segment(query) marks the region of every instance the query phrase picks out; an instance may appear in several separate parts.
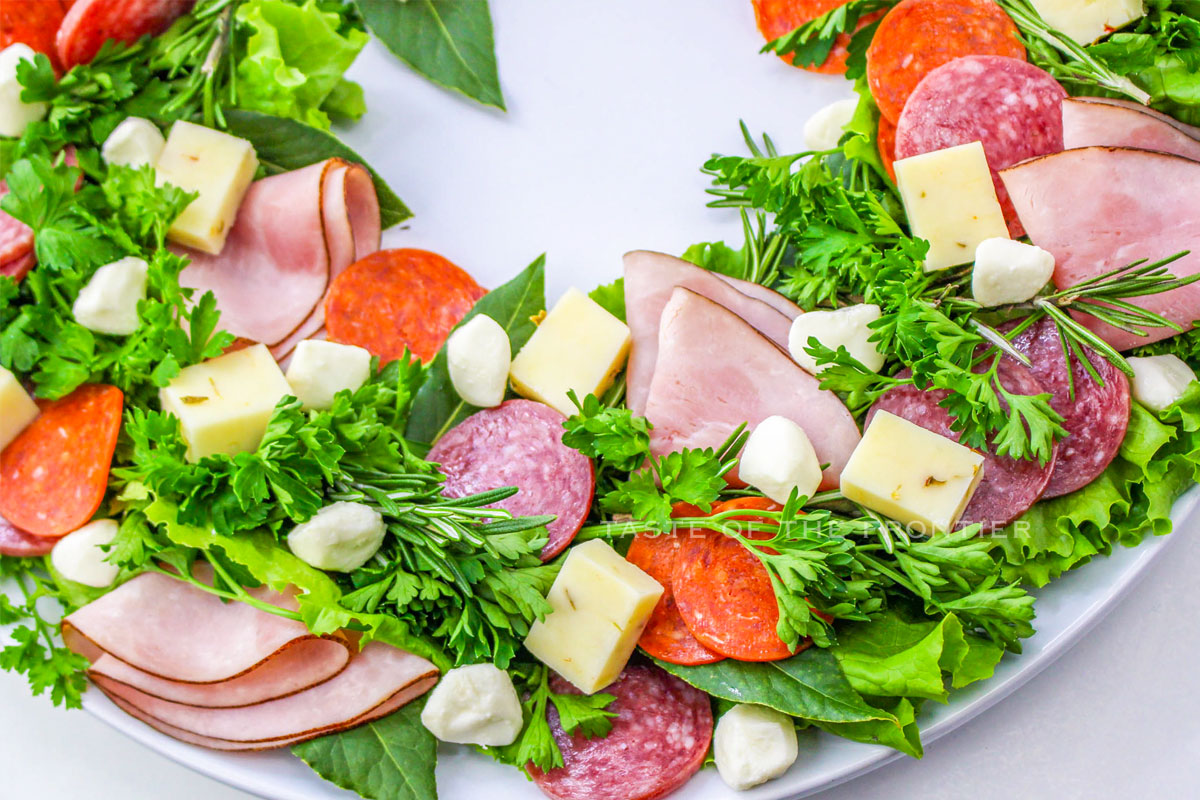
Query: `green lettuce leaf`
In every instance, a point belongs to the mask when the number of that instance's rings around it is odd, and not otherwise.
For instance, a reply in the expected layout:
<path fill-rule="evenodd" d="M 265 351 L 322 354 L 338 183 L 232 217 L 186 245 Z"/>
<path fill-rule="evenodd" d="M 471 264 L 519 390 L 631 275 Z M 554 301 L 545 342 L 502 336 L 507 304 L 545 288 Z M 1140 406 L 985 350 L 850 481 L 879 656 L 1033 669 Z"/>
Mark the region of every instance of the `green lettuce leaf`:
<path fill-rule="evenodd" d="M 889 721 L 877 720 L 843 723 L 813 722 L 817 727 L 830 733 L 854 741 L 890 747 L 915 758 L 921 758 L 923 754 L 923 746 L 920 739 L 920 732 L 916 717 L 919 710 L 919 700 L 916 705 L 905 697 L 891 702 L 884 702 L 879 705 L 899 720 L 898 725 Z"/>

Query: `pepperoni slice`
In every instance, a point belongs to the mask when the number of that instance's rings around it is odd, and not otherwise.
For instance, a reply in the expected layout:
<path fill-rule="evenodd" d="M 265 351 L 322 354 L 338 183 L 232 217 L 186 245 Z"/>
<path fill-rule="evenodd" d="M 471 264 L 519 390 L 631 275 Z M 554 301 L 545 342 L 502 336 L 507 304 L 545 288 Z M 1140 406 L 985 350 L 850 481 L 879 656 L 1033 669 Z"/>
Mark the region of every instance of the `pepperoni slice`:
<path fill-rule="evenodd" d="M 896 179 L 894 165 L 896 158 L 896 142 L 897 128 L 893 122 L 881 115 L 878 126 L 877 145 L 882 162 L 890 178 L 894 183 Z"/>
<path fill-rule="evenodd" d="M 46 555 L 53 549 L 56 539 L 32 535 L 14 526 L 5 519 L 0 516 L 0 555 L 15 557 L 38 557 Z"/>
<path fill-rule="evenodd" d="M 556 709 L 551 707 L 548 713 L 550 728 L 563 756 L 564 766 L 545 773 L 530 764 L 528 773 L 546 795 L 557 800 L 658 800 L 683 786 L 702 766 L 710 745 L 713 728 L 711 701 L 705 693 L 652 665 L 630 665 L 603 691 L 616 697 L 608 710 L 617 714 L 607 737 L 587 739 L 580 734 L 568 737 L 562 729 Z M 580 694 L 578 690 L 556 674 L 551 680 L 551 690 L 559 694 Z"/>
<path fill-rule="evenodd" d="M 423 361 L 431 361 L 453 328 L 486 292 L 469 274 L 437 254 L 417 249 L 394 249 L 377 252 L 353 264 L 333 281 L 326 299 L 326 323 L 328 338 L 333 341 L 363 347 L 386 362 L 400 358 L 406 348 Z"/>
<path fill-rule="evenodd" d="M 16 43 L 24 43 L 37 52 L 45 53 L 57 69 L 58 58 L 55 46 L 55 38 L 60 25 L 67 11 L 67 5 L 59 0 L 5 0 L 0 5 L 0 50 Z"/>
<path fill-rule="evenodd" d="M 785 35 L 804 24 L 826 13 L 847 4 L 848 0 L 753 0 L 756 22 L 759 30 L 767 41 L 772 41 Z M 825 74 L 842 74 L 846 72 L 846 64 L 851 36 L 847 34 L 840 34 L 837 39 L 827 59 L 820 65 L 797 65 L 809 71 Z M 861 18 L 856 28 L 860 29 L 882 16 L 884 12 L 877 12 Z M 794 63 L 791 55 L 780 56 L 786 63 Z"/>
<path fill-rule="evenodd" d="M 78 64 L 90 62 L 108 40 L 131 44 L 146 35 L 156 35 L 167 29 L 176 19 L 190 11 L 196 0 L 75 0 L 63 19 L 56 36 L 57 55 L 65 70 Z"/>
<path fill-rule="evenodd" d="M 0 513 L 14 525 L 36 536 L 61 537 L 87 523 L 100 506 L 106 491 L 111 462 L 122 420 L 123 393 L 115 387 L 88 383 L 64 398 L 41 404 L 41 414 L 0 453 Z"/>
<path fill-rule="evenodd" d="M 893 122 L 898 122 L 906 101 L 924 77 L 938 67 L 960 57 L 974 55 L 996 55 L 1024 59 L 1025 52 L 1017 26 L 993 0 L 903 0 L 885 16 L 875 33 L 867 53 L 867 74 L 870 90 L 883 115 Z"/>

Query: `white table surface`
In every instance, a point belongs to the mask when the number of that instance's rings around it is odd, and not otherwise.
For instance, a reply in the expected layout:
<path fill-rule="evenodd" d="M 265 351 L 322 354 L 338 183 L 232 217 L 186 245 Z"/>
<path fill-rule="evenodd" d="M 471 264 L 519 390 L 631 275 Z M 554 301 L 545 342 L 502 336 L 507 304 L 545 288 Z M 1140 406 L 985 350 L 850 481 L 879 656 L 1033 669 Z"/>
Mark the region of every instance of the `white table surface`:
<path fill-rule="evenodd" d="M 848 92 L 841 79 L 812 77 L 755 52 L 760 43 L 747 0 L 611 0 L 592 4 L 499 0 L 493 8 L 509 115 L 478 108 L 417 80 L 373 44 L 355 66 L 353 76 L 367 84 L 371 113 L 347 137 L 387 178 L 419 215 L 403 230 L 391 232 L 388 244 L 436 249 L 493 286 L 546 250 L 552 298 L 574 282 L 587 286 L 618 275 L 620 253 L 639 247 L 678 252 L 690 242 L 739 236 L 731 215 L 703 209 L 705 179 L 695 170 L 711 151 L 741 152 L 737 119 L 773 134 L 783 149 L 800 147 L 800 127 L 811 110 Z M 1066 798 L 1200 797 L 1200 591 L 1200 531 L 1181 531 L 1132 593 L 1073 650 L 1005 701 L 928 748 L 924 761 L 902 760 L 818 796 L 828 800 L 871 798 Z M 22 679 L 0 672 L 0 799 L 83 796 L 129 800 L 243 800 L 250 796 L 199 776 L 126 739 L 84 713 L 55 711 L 44 698 L 29 698 Z"/>

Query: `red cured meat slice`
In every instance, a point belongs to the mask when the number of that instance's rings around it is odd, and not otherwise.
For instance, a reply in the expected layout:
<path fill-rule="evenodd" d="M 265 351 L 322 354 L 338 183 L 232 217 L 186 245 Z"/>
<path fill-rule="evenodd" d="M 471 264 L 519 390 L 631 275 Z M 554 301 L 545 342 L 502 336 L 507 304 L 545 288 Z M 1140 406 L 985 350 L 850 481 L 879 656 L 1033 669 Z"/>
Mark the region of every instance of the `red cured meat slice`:
<path fill-rule="evenodd" d="M 1025 159 L 1061 151 L 1063 147 L 1063 121 L 1062 102 L 1067 94 L 1060 84 L 1046 72 L 1020 59 L 988 55 L 959 58 L 932 71 L 924 78 L 910 97 L 898 122 L 896 133 L 895 156 L 901 159 L 976 141 L 982 142 L 990 166 L 997 194 L 1013 237 L 1024 236 L 1024 230 L 998 172 Z"/>
<path fill-rule="evenodd" d="M 555 708 L 549 711 L 550 726 L 563 757 L 565 766 L 545 773 L 530 764 L 528 771 L 543 793 L 556 800 L 658 800 L 684 785 L 700 769 L 710 745 L 713 723 L 709 696 L 652 665 L 627 666 L 618 679 L 603 691 L 617 698 L 607 709 L 618 714 L 607 737 L 587 739 L 580 735 L 569 737 L 563 732 Z M 551 680 L 552 691 L 562 694 L 579 694 L 578 690 L 556 674 Z"/>
<path fill-rule="evenodd" d="M 1034 504 L 1044 493 L 1052 478 L 1056 461 L 1054 455 L 1044 466 L 1035 460 L 1002 457 L 988 453 L 986 457 L 983 478 L 959 520 L 958 529 L 979 522 L 985 534 L 1009 524 Z M 953 417 L 939 405 L 950 393 L 940 390 L 926 390 L 906 384 L 889 390 L 873 406 L 866 420 L 867 427 L 878 410 L 887 411 L 935 433 L 959 441 L 961 435 L 952 429 Z M 1034 395 L 1050 391 L 1038 381 L 1033 372 L 1006 356 L 1000 361 L 999 373 L 1002 384 L 1013 394 Z M 908 377 L 911 373 L 906 369 L 897 377 Z"/>
<path fill-rule="evenodd" d="M 27 273 L 34 263 L 33 249 L 34 243 L 33 229 L 0 209 L 0 275 L 6 275 L 19 280 Z M 0 200 L 10 191 L 4 181 L 0 180 Z"/>
<path fill-rule="evenodd" d="M 555 515 L 556 519 L 548 525 L 549 539 L 541 554 L 544 561 L 553 558 L 571 542 L 588 514 L 595 488 L 593 466 L 587 457 L 562 443 L 564 416 L 546 405 L 528 400 L 509 400 L 495 408 L 483 410 L 468 418 L 444 435 L 429 453 L 429 460 L 440 464 L 446 479 L 444 494 L 449 497 L 461 497 L 501 487 L 517 486 L 521 491 L 497 504 L 515 516 Z"/>
<path fill-rule="evenodd" d="M 1087 352 L 1088 360 L 1104 382 L 1097 384 L 1078 360 L 1072 362 L 1074 397 L 1070 394 L 1070 379 L 1056 325 L 1045 317 L 1012 339 L 1013 345 L 1031 359 L 1033 373 L 1046 390 L 1053 393 L 1052 406 L 1064 419 L 1062 424 L 1068 433 L 1059 443 L 1055 468 L 1044 494 L 1048 498 L 1064 495 L 1088 485 L 1106 469 L 1116 455 L 1124 438 L 1129 420 L 1131 403 L 1129 383 L 1125 375 L 1107 360 L 1092 351 Z"/>
<path fill-rule="evenodd" d="M 14 526 L 5 519 L 0 516 L 0 555 L 15 557 L 38 557 L 46 555 L 51 551 L 56 541 L 52 538 L 36 536 Z"/>
<path fill-rule="evenodd" d="M 57 54 L 55 50 L 55 36 L 67 10 L 67 3 L 57 0 L 5 0 L 0 5 L 0 50 L 14 43 L 24 43 L 37 52 L 45 53 L 57 68 Z"/>
<path fill-rule="evenodd" d="M 752 0 L 758 28 L 767 41 L 772 41 L 789 33 L 796 28 L 848 3 L 850 0 Z M 846 63 L 849 55 L 848 48 L 851 38 L 850 33 L 839 34 L 826 60 L 822 64 L 806 65 L 795 64 L 809 71 L 825 74 L 842 74 L 846 72 Z M 881 11 L 864 16 L 859 22 L 856 30 L 864 27 L 883 15 Z M 779 57 L 789 64 L 793 63 L 793 57 L 789 55 Z"/>
<path fill-rule="evenodd" d="M 179 17 L 188 12 L 196 0 L 76 0 L 67 13 L 57 33 L 56 42 L 59 60 L 65 70 L 78 64 L 90 62 L 108 39 L 130 44 L 145 35 L 155 35 L 162 32 Z"/>

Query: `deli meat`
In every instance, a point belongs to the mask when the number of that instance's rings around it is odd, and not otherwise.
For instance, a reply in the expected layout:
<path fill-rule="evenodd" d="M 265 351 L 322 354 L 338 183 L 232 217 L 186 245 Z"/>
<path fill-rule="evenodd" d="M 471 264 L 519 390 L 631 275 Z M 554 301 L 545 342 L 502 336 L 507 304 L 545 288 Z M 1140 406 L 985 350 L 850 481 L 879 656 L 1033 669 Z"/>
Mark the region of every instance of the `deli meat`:
<path fill-rule="evenodd" d="M 31 269 L 35 262 L 33 250 L 34 244 L 33 229 L 0 209 L 0 274 L 19 280 Z M 0 200 L 10 191 L 4 181 L 0 180 Z"/>
<path fill-rule="evenodd" d="M 59 28 L 56 41 L 58 58 L 64 70 L 92 60 L 107 40 L 132 44 L 143 36 L 160 34 L 173 22 L 192 8 L 196 0 L 73 0 Z"/>
<path fill-rule="evenodd" d="M 844 465 L 861 438 L 853 417 L 834 393 L 819 389 L 819 381 L 799 367 L 787 354 L 732 311 L 686 288 L 675 288 L 662 313 L 657 360 L 644 413 L 652 424 L 651 449 L 656 454 L 665 454 L 685 448 L 717 448 L 743 422 L 752 428 L 768 416 L 779 415 L 792 419 L 806 431 L 821 462 L 829 465 L 824 472 L 822 488 L 836 488 Z"/>
<path fill-rule="evenodd" d="M 1063 130 L 1064 146 L 1069 149 L 1097 146 L 1124 147 L 1158 151 L 1177 155 L 1200 161 L 1200 128 L 1185 125 L 1168 116 L 1141 105 L 1113 99 L 1079 97 L 1063 101 Z"/>
<path fill-rule="evenodd" d="M 1186 250 L 1191 253 L 1170 264 L 1168 270 L 1181 278 L 1200 272 L 1200 162 L 1159 152 L 1109 147 L 1087 147 L 1041 157 L 1002 171 L 1001 176 L 1032 242 L 1055 255 L 1054 283 L 1061 289 L 1140 260 L 1159 260 Z M 1189 329 L 1200 316 L 1200 284 L 1195 283 L 1175 290 L 1128 300 Z M 1145 337 L 1114 328 L 1082 314 L 1078 320 L 1120 351 L 1176 335 L 1171 328 L 1151 328 Z"/>
<path fill-rule="evenodd" d="M 29 533 L 13 525 L 4 518 L 0 516 L 0 555 L 22 558 L 40 557 L 49 554 L 57 540 L 56 538 L 37 536 Z"/>
<path fill-rule="evenodd" d="M 792 320 L 799 316 L 803 312 L 800 307 L 780 293 L 761 284 L 718 273 L 714 273 L 723 281 L 732 286 L 744 295 L 766 303 Z"/>
<path fill-rule="evenodd" d="M 672 256 L 646 251 L 634 251 L 624 256 L 624 283 L 627 319 L 633 342 L 627 369 L 627 405 L 636 414 L 644 414 L 652 377 L 658 357 L 659 324 L 674 287 L 684 287 L 726 308 L 785 350 L 792 318 L 771 304 L 742 292 L 737 286 L 714 273 Z"/>

